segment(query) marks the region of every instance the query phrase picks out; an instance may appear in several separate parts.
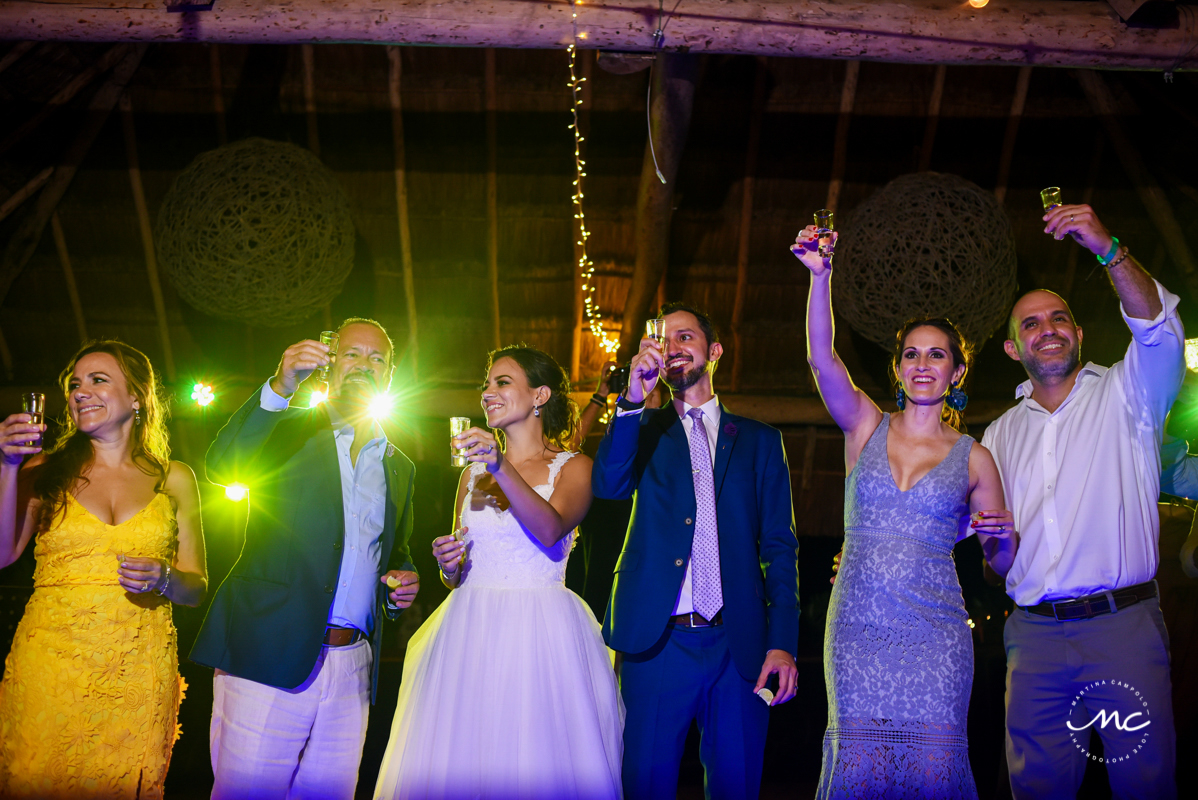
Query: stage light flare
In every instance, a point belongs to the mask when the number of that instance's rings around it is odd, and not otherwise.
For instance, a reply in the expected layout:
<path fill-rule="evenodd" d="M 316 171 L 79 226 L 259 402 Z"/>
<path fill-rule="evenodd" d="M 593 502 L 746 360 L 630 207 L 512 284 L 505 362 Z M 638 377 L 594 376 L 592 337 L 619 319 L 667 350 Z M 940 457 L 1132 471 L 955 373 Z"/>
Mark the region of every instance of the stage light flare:
<path fill-rule="evenodd" d="M 197 382 L 193 387 L 191 398 L 201 407 L 205 407 L 214 402 L 216 396 L 213 387 L 202 382 Z"/>
<path fill-rule="evenodd" d="M 1194 338 L 1185 340 L 1184 355 L 1187 369 L 1191 371 L 1198 372 L 1198 338 Z"/>
<path fill-rule="evenodd" d="M 240 483 L 232 483 L 225 487 L 225 495 L 227 499 L 233 502 L 241 502 L 248 494 L 248 487 Z"/>
<path fill-rule="evenodd" d="M 389 394 L 383 393 L 374 396 L 368 403 L 367 410 L 370 417 L 377 420 L 388 418 L 393 414 L 395 406 L 394 398 Z"/>
<path fill-rule="evenodd" d="M 968 0 L 968 4 L 972 7 L 976 9 L 980 9 L 984 7 L 988 4 L 989 0 Z"/>
<path fill-rule="evenodd" d="M 310 393 L 309 404 L 309 408 L 313 408 L 325 402 L 328 398 L 327 390 L 322 389 L 315 389 Z"/>

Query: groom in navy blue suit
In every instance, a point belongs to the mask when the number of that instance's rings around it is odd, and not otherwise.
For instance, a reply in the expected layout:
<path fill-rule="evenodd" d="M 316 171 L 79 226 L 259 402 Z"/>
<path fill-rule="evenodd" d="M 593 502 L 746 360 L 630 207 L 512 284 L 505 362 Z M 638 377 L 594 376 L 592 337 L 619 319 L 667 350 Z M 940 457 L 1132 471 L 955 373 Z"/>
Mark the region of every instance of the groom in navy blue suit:
<path fill-rule="evenodd" d="M 635 500 L 603 627 L 606 643 L 621 654 L 620 687 L 627 710 L 624 739 L 623 782 L 626 799 L 675 797 L 682 749 L 692 720 L 698 721 L 706 798 L 756 798 L 759 793 L 769 708 L 794 697 L 798 632 L 797 540 L 794 526 L 790 475 L 779 430 L 727 412 L 712 391 L 712 376 L 723 349 L 709 317 L 695 308 L 677 302 L 662 308 L 666 328 L 661 342 L 645 338 L 630 366 L 629 385 L 597 453 L 591 478 L 595 497 Z M 662 377 L 674 391 L 673 403 L 657 410 L 645 411 L 644 400 Z M 764 691 L 776 673 L 776 694 Z"/>

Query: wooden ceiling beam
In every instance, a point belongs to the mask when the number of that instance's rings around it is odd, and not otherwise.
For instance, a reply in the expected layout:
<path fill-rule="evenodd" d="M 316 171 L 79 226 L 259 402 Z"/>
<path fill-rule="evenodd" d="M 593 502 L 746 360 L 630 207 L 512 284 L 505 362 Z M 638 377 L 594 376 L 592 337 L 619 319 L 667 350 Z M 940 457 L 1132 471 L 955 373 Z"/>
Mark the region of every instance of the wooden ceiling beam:
<path fill-rule="evenodd" d="M 666 22 L 662 48 L 669 51 L 871 60 L 908 63 L 1005 64 L 1112 69 L 1173 70 L 1198 67 L 1194 52 L 1184 66 L 1175 62 L 1193 40 L 1192 24 L 1184 15 L 1178 28 L 1128 28 L 1105 1 L 1069 2 L 1062 0 L 1008 0 L 975 10 L 965 3 L 940 0 L 688 0 Z M 11 40 L 263 43 L 363 42 L 477 47 L 564 48 L 572 39 L 572 8 L 570 0 L 409 0 L 402 4 L 371 3 L 366 0 L 292 0 L 286 3 L 266 3 L 261 0 L 220 0 L 211 11 L 186 14 L 168 13 L 162 8 L 118 8 L 17 0 L 0 0 L 0 30 Z M 581 47 L 644 52 L 654 50 L 659 10 L 647 0 L 605 0 L 576 6 Z"/>

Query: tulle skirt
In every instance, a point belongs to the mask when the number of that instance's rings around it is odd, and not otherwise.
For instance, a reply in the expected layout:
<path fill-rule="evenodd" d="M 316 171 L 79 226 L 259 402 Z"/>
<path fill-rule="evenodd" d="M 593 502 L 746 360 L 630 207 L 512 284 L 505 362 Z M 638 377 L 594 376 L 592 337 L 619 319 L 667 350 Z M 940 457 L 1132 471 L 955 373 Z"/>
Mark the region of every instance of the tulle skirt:
<path fill-rule="evenodd" d="M 392 731 L 375 790 L 375 798 L 522 800 L 605 800 L 621 797 L 622 736 L 625 713 L 607 650 L 593 614 L 578 596 L 561 585 L 526 589 L 467 587 L 456 589 L 410 639 Z"/>

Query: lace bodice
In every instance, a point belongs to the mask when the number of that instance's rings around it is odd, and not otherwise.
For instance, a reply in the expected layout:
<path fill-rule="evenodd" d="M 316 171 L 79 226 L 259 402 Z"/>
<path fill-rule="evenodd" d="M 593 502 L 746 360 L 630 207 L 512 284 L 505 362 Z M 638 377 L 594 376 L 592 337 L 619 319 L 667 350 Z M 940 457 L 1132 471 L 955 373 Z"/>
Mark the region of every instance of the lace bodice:
<path fill-rule="evenodd" d="M 572 531 L 551 547 L 546 547 L 528 532 L 509 509 L 501 510 L 495 497 L 475 487 L 485 468 L 485 464 L 475 463 L 471 467 L 461 514 L 461 524 L 469 528 L 464 536 L 468 553 L 461 587 L 518 588 L 534 588 L 564 584 L 567 561 L 578 531 Z M 554 483 L 563 466 L 575 454 L 562 451 L 550 462 L 548 482 L 532 488 L 547 501 L 554 491 Z"/>

